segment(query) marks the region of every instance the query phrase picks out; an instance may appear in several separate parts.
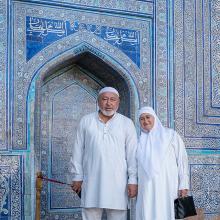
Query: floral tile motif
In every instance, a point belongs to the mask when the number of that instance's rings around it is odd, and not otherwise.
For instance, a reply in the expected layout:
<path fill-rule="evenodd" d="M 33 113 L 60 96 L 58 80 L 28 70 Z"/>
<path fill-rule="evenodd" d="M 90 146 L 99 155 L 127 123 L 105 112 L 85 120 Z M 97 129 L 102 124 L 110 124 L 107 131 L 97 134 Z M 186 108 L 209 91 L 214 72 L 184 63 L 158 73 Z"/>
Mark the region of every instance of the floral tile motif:
<path fill-rule="evenodd" d="M 6 220 L 16 219 L 21 220 L 23 215 L 23 207 L 22 209 L 23 203 L 22 193 L 23 191 L 23 167 L 22 160 L 21 156 L 12 156 L 0 155 L 0 219 L 8 219 Z"/>

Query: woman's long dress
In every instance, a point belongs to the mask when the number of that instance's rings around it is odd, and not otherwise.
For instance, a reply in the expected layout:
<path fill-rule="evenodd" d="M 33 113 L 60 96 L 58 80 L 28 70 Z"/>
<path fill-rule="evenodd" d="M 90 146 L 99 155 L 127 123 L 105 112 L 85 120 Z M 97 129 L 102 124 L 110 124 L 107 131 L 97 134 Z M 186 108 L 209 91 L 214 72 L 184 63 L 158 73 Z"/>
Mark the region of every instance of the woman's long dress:
<path fill-rule="evenodd" d="M 168 148 L 163 165 L 158 175 L 156 175 L 152 180 L 148 180 L 145 172 L 138 160 L 138 192 L 136 208 L 136 220 L 174 220 L 174 200 L 178 195 L 178 190 L 183 189 L 188 189 L 188 163 L 187 156 L 184 144 L 180 136 L 175 132 L 174 137 L 172 142 Z"/>

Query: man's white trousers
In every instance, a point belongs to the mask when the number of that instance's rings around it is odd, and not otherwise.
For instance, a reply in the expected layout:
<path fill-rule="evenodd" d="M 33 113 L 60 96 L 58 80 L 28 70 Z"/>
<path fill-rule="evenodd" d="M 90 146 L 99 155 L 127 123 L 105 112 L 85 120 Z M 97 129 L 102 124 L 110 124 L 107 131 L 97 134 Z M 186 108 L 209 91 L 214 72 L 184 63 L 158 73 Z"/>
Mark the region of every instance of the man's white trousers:
<path fill-rule="evenodd" d="M 104 210 L 104 209 L 100 208 L 83 208 L 82 211 L 82 219 L 85 220 L 101 220 L 102 214 Z M 127 210 L 121 210 L 109 209 L 105 209 L 106 210 L 107 218 L 107 220 L 127 220 Z"/>

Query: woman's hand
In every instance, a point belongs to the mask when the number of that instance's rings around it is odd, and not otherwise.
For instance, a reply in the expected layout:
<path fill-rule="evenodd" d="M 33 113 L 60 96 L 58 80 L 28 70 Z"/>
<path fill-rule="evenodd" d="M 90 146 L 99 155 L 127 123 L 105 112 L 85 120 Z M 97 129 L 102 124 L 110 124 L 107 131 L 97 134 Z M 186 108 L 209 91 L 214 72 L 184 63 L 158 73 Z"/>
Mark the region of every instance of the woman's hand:
<path fill-rule="evenodd" d="M 186 197 L 188 194 L 188 189 L 181 189 L 183 190 L 179 190 L 179 197 Z"/>

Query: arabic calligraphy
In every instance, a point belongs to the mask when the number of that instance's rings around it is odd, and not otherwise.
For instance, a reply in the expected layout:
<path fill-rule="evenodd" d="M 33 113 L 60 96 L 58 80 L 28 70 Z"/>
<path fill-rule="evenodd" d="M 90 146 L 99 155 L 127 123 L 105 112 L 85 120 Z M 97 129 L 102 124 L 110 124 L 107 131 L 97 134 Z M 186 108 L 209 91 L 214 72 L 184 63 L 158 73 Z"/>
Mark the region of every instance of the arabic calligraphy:
<path fill-rule="evenodd" d="M 91 33 L 102 39 L 112 45 L 116 47 L 122 51 L 128 56 L 139 66 L 140 64 L 140 31 L 122 28 L 116 27 L 103 26 L 98 24 L 89 24 L 80 22 L 76 20 L 69 21 L 48 19 L 44 18 L 32 17 L 26 16 L 26 24 L 27 48 L 27 60 L 34 56 L 37 52 L 51 43 L 64 37 L 74 34 L 78 32 L 86 32 Z M 30 49 L 34 46 L 34 50 Z"/>
<path fill-rule="evenodd" d="M 130 43 L 131 45 L 135 45 L 139 44 L 139 33 L 138 31 L 122 29 L 118 28 L 102 26 L 98 25 L 74 22 L 70 24 L 70 28 L 72 32 L 83 31 L 87 31 L 96 35 L 102 38 L 107 41 L 113 42 L 116 45 L 120 45 L 124 43 Z"/>
<path fill-rule="evenodd" d="M 127 42 L 125 43 L 130 43 L 132 45 L 137 45 L 139 42 L 139 35 L 137 31 L 127 30 L 119 29 L 111 27 L 107 27 L 106 34 L 105 38 L 104 39 L 108 41 L 114 41 L 114 44 L 122 45 L 120 44 Z"/>
<path fill-rule="evenodd" d="M 46 36 L 50 33 L 55 34 L 60 37 L 65 36 L 66 36 L 66 26 L 64 21 L 54 20 L 45 19 L 32 17 L 29 17 L 29 21 L 27 24 L 27 35 L 32 36 L 30 35 L 36 34 L 39 36 L 45 37 Z"/>
<path fill-rule="evenodd" d="M 68 21 L 65 22 L 60 20 L 54 20 L 32 17 L 27 17 L 27 35 L 30 36 L 36 35 L 40 37 L 45 37 L 49 34 L 54 34 L 58 36 L 59 37 L 63 37 L 76 32 L 81 31 L 87 31 L 96 35 L 102 38 L 107 41 L 113 42 L 116 45 L 120 45 L 124 43 L 130 43 L 131 45 L 135 45 L 139 44 L 139 32 L 137 31 L 118 28 L 103 26 L 91 24 L 80 23 L 76 21 L 71 23 Z M 67 30 L 67 27 L 69 27 L 69 30 Z"/>

